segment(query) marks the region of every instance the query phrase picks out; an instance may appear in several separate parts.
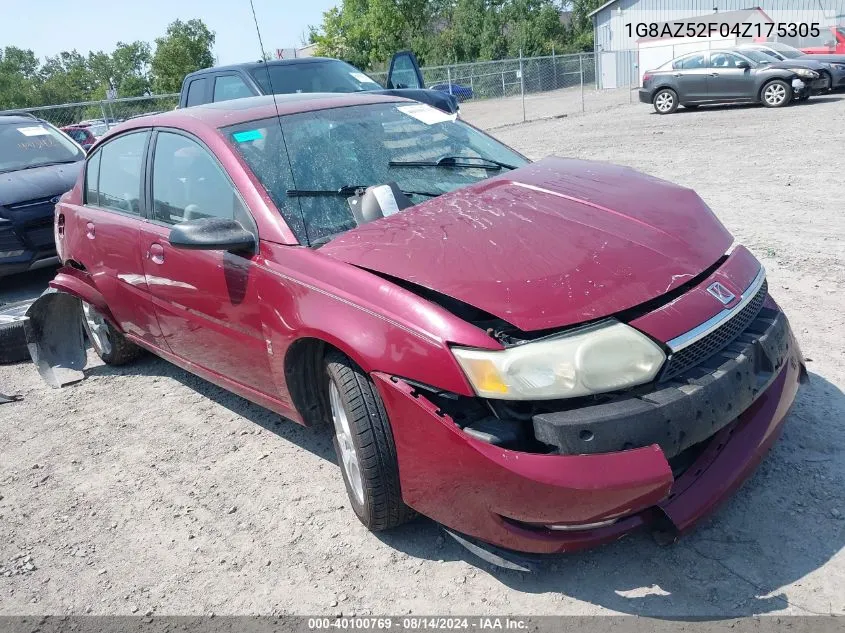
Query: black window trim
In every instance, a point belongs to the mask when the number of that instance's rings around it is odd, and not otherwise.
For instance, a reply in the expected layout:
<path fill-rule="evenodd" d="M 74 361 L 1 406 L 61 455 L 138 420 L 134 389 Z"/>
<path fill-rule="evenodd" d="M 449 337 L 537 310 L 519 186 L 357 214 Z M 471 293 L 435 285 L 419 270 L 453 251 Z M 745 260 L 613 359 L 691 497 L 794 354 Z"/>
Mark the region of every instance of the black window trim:
<path fill-rule="evenodd" d="M 187 85 L 185 95 L 185 107 L 193 107 L 207 104 L 213 96 L 213 92 L 210 94 L 209 84 L 213 84 L 214 75 L 210 73 L 203 73 L 191 78 Z M 203 81 L 204 83 L 201 98 L 199 103 L 191 104 L 189 103 L 191 95 L 191 88 L 197 81 Z"/>
<path fill-rule="evenodd" d="M 195 142 L 210 155 L 219 168 L 240 201 L 252 226 L 243 228 L 252 232 L 258 242 L 260 238 L 257 223 L 249 206 L 245 201 L 244 197 L 225 168 L 216 155 L 205 142 L 195 135 L 182 129 L 164 126 L 157 126 L 151 129 L 153 133 L 147 150 L 144 173 L 144 182 L 145 204 L 142 208 L 144 221 L 154 225 L 169 229 L 176 225 L 155 219 L 152 212 L 154 200 L 153 193 L 153 175 L 155 150 L 159 133 L 164 132 L 174 134 Z"/>
<path fill-rule="evenodd" d="M 145 218 L 145 189 L 144 184 L 146 176 L 146 159 L 151 141 L 153 128 L 145 127 L 143 128 L 133 128 L 120 133 L 110 138 L 97 148 L 97 150 L 87 157 L 85 163 L 85 172 L 83 180 L 83 206 L 142 220 Z M 99 204 L 100 178 L 102 159 L 101 154 L 102 150 L 116 140 L 138 133 L 146 133 L 147 137 L 142 155 L 142 164 L 139 185 L 139 207 L 140 213 L 136 214 L 108 207 L 104 207 Z M 87 197 L 87 188 L 84 184 L 87 180 L 88 167 L 93 157 L 100 154 L 100 169 L 98 169 L 96 186 L 97 194 L 97 205 L 89 204 Z"/>

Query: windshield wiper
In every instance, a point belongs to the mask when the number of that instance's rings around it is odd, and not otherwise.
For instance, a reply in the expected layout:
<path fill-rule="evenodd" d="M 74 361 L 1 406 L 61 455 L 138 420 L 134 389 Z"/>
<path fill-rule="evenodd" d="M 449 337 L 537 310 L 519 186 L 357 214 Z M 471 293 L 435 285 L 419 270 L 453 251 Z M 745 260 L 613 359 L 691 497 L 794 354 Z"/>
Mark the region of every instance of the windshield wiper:
<path fill-rule="evenodd" d="M 362 195 L 367 188 L 373 185 L 344 185 L 336 189 L 313 190 L 290 189 L 285 192 L 288 197 L 349 197 L 355 195 Z M 402 190 L 404 195 L 415 195 L 429 197 L 436 197 L 443 194 L 439 192 L 434 192 Z"/>
<path fill-rule="evenodd" d="M 389 161 L 389 166 L 406 167 L 435 167 L 458 168 L 481 168 L 489 170 L 495 170 L 506 169 L 513 170 L 518 168 L 516 166 L 493 159 L 479 156 L 445 156 L 433 161 Z M 480 161 L 480 163 L 471 163 L 465 161 Z"/>
<path fill-rule="evenodd" d="M 62 164 L 70 164 L 78 162 L 77 160 L 64 160 L 60 161 L 55 161 L 28 165 L 0 170 L 0 173 L 8 173 L 12 172 L 38 168 L 48 166 L 52 166 Z"/>

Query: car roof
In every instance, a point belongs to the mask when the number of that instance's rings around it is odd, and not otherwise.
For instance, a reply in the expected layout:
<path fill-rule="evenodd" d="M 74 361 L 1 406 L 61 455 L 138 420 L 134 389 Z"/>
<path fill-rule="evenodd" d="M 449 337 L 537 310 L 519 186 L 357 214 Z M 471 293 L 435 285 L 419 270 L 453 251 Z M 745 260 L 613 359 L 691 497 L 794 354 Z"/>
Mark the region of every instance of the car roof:
<path fill-rule="evenodd" d="M 32 124 L 34 120 L 40 123 L 42 121 L 33 115 L 23 113 L 19 114 L 0 114 L 0 124 L 14 124 L 27 123 Z"/>
<path fill-rule="evenodd" d="M 369 92 L 354 93 L 300 93 L 256 96 L 194 106 L 127 120 L 114 129 L 119 130 L 156 126 L 169 127 L 197 127 L 218 128 L 276 116 L 359 105 L 409 101 L 404 98 Z"/>
<path fill-rule="evenodd" d="M 279 66 L 303 64 L 322 62 L 337 62 L 346 63 L 338 59 L 323 57 L 305 57 L 289 59 L 247 62 L 229 65 L 212 67 L 198 70 L 186 75 L 186 79 L 209 73 L 242 70 L 252 70 L 266 66 Z"/>

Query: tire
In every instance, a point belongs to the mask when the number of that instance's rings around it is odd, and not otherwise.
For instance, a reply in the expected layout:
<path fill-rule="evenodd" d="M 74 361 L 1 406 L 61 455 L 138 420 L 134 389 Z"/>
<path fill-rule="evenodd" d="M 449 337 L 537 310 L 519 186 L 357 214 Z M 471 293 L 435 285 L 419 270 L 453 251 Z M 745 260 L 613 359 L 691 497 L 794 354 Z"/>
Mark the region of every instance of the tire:
<path fill-rule="evenodd" d="M 26 312 L 32 301 L 23 301 L 0 305 L 0 364 L 10 364 L 30 360 L 30 355 L 28 350 L 24 326 Z"/>
<path fill-rule="evenodd" d="M 678 108 L 679 105 L 677 93 L 673 90 L 668 88 L 663 88 L 656 92 L 653 99 L 653 105 L 656 112 L 662 115 L 674 113 Z"/>
<path fill-rule="evenodd" d="M 341 353 L 333 351 L 327 354 L 325 360 L 326 373 L 325 394 L 335 433 L 333 442 L 350 502 L 357 517 L 371 531 L 380 531 L 398 526 L 414 517 L 415 513 L 402 501 L 396 452 L 390 424 L 382 401 L 369 377 Z"/>
<path fill-rule="evenodd" d="M 790 103 L 792 99 L 792 87 L 784 81 L 779 79 L 775 79 L 765 84 L 761 90 L 760 95 L 760 99 L 763 105 L 770 108 L 784 107 Z"/>
<path fill-rule="evenodd" d="M 123 365 L 136 360 L 143 352 L 142 348 L 129 341 L 125 336 L 111 325 L 94 307 L 87 303 L 80 301 L 82 322 L 87 336 L 93 348 L 104 364 L 116 366 Z"/>
<path fill-rule="evenodd" d="M 820 76 L 826 78 L 828 87 L 824 92 L 829 93 L 833 91 L 833 79 L 831 74 L 826 71 L 820 71 Z"/>

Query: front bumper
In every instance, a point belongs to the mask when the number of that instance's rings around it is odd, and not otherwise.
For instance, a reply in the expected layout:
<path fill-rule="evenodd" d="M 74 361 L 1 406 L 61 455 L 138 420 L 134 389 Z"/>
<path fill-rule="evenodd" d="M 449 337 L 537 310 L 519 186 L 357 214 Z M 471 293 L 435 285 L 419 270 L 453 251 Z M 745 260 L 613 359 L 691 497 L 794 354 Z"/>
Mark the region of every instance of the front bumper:
<path fill-rule="evenodd" d="M 731 494 L 751 473 L 778 436 L 804 371 L 801 355 L 785 316 L 771 302 L 758 318 L 768 322 L 764 331 L 751 334 L 756 342 L 739 344 L 744 349 L 713 373 L 713 383 L 728 380 L 716 392 L 701 388 L 714 405 L 733 407 L 733 415 L 708 433 L 694 411 L 682 413 L 679 421 L 666 426 L 677 440 L 683 427 L 703 438 L 694 461 L 675 480 L 667 453 L 657 436 L 651 444 L 620 451 L 589 454 L 536 454 L 507 450 L 472 438 L 414 388 L 400 380 L 378 373 L 372 375 L 388 410 L 396 446 L 403 498 L 409 506 L 454 530 L 509 549 L 538 553 L 575 551 L 609 542 L 643 526 L 684 532 Z M 613 520 L 612 525 L 569 531 L 551 530 L 545 525 L 589 525 Z M 751 388 L 751 402 L 744 393 Z"/>
<path fill-rule="evenodd" d="M 53 236 L 53 220 L 51 214 L 43 217 L 37 217 L 24 224 L 19 225 L 0 217 L 0 277 L 23 272 L 58 263 L 58 259 Z"/>

